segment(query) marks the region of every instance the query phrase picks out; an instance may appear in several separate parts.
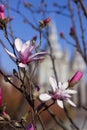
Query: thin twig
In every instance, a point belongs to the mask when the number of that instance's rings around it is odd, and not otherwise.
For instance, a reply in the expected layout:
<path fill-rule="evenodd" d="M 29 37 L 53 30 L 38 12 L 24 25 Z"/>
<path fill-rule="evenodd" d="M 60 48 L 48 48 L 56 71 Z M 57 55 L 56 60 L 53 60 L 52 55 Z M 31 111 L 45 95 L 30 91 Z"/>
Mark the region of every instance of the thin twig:
<path fill-rule="evenodd" d="M 75 123 L 74 123 L 69 114 L 64 104 L 63 102 L 63 104 L 65 113 L 70 122 L 74 127 L 76 130 L 80 130 L 79 129 Z"/>
<path fill-rule="evenodd" d="M 40 115 L 37 113 L 38 118 L 40 122 L 43 129 L 44 130 L 46 130 L 43 120 L 42 120 Z"/>
<path fill-rule="evenodd" d="M 15 84 L 10 81 L 12 80 L 8 80 L 10 79 L 0 70 L 0 75 L 1 73 L 3 77 L 12 85 L 19 91 L 22 92 L 22 90 L 15 85 Z"/>
<path fill-rule="evenodd" d="M 55 66 L 55 57 L 53 56 L 53 52 L 50 42 L 48 38 L 48 30 L 46 31 L 47 39 L 50 51 L 50 56 L 53 68 L 54 73 L 56 80 L 58 86 L 58 78 Z"/>
<path fill-rule="evenodd" d="M 82 20 L 80 8 L 80 4 L 78 3 L 77 5 L 78 9 L 78 13 L 80 25 L 81 30 L 82 40 L 84 52 L 84 58 L 86 62 L 86 45 L 84 33 L 83 21 Z"/>
<path fill-rule="evenodd" d="M 81 130 L 84 130 L 87 120 L 87 116 L 86 116 L 83 122 L 83 124 Z"/>
<path fill-rule="evenodd" d="M 81 6 L 84 13 L 87 19 L 87 9 L 86 8 L 83 0 L 79 0 Z"/>

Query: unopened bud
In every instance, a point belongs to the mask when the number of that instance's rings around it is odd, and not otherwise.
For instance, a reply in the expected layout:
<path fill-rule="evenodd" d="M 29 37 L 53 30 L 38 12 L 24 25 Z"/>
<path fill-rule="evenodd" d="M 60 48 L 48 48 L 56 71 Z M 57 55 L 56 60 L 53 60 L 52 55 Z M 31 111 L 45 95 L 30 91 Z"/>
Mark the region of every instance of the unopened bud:
<path fill-rule="evenodd" d="M 32 41 L 32 45 L 35 45 L 35 43 L 37 39 L 37 35 L 33 37 L 31 41 Z"/>
<path fill-rule="evenodd" d="M 62 38 L 66 37 L 64 35 L 64 32 L 60 32 L 60 37 Z"/>
<path fill-rule="evenodd" d="M 50 23 L 51 19 L 52 18 L 47 18 L 44 20 L 42 20 L 38 23 L 40 23 L 40 27 L 43 27 L 41 28 L 45 27 Z"/>
<path fill-rule="evenodd" d="M 77 71 L 73 77 L 69 80 L 69 87 L 73 87 L 77 82 L 78 84 L 78 81 L 82 78 L 83 74 L 81 71 Z"/>
<path fill-rule="evenodd" d="M 10 117 L 4 110 L 3 115 L 4 119 L 8 120 L 9 121 L 12 119 Z"/>
<path fill-rule="evenodd" d="M 51 18 L 47 18 L 44 20 L 44 24 L 49 24 L 51 20 Z"/>
<path fill-rule="evenodd" d="M 26 130 L 34 130 L 34 126 L 31 122 L 27 127 Z"/>
<path fill-rule="evenodd" d="M 4 5 L 0 5 L 0 12 L 4 12 Z"/>
<path fill-rule="evenodd" d="M 70 36 L 75 36 L 75 28 L 73 27 L 70 28 L 70 34 L 69 32 Z"/>

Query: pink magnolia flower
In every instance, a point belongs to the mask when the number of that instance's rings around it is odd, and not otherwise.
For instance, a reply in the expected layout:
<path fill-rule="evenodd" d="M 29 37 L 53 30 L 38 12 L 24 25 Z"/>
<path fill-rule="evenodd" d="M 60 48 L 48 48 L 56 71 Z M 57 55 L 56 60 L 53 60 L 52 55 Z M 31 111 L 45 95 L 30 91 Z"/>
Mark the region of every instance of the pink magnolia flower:
<path fill-rule="evenodd" d="M 69 81 L 69 85 L 70 87 L 75 85 L 82 77 L 83 76 L 83 72 L 79 71 L 77 71 L 74 75 Z"/>
<path fill-rule="evenodd" d="M 0 5 L 0 19 L 2 19 L 2 20 L 6 18 L 5 14 L 4 5 Z"/>
<path fill-rule="evenodd" d="M 33 40 L 30 41 L 30 40 L 23 44 L 21 40 L 22 39 L 17 38 L 17 40 L 16 38 L 14 44 L 17 51 L 17 55 L 14 54 L 7 50 L 9 49 L 5 48 L 4 47 L 5 50 L 12 59 L 19 62 L 19 67 L 26 67 L 27 64 L 34 61 L 41 60 L 45 57 L 44 56 L 48 54 L 47 52 L 41 52 L 33 53 L 33 52 L 35 49 L 36 48 L 35 45 L 34 46 L 32 42 Z"/>
<path fill-rule="evenodd" d="M 76 107 L 76 105 L 70 100 L 71 96 L 71 94 L 73 94 L 77 93 L 77 91 L 69 89 L 67 89 L 68 87 L 68 82 L 63 83 L 59 82 L 57 86 L 57 83 L 54 77 L 50 77 L 50 79 L 49 80 L 53 91 L 49 93 L 44 93 L 40 94 L 39 98 L 40 98 L 41 101 L 47 101 L 51 99 L 52 99 L 56 100 L 58 105 L 62 108 L 63 108 L 63 101 L 65 101 L 72 105 L 72 106 Z"/>
<path fill-rule="evenodd" d="M 33 124 L 29 124 L 26 129 L 27 130 L 34 130 L 34 128 Z"/>

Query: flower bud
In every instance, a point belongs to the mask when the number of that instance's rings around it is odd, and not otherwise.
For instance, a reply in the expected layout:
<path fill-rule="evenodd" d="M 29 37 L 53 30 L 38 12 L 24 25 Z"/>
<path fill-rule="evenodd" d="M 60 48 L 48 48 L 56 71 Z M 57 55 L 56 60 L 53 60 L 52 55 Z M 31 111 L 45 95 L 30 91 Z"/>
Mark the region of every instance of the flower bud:
<path fill-rule="evenodd" d="M 3 117 L 7 120 L 10 121 L 11 119 L 9 115 L 4 111 L 3 113 Z"/>
<path fill-rule="evenodd" d="M 28 130 L 34 130 L 34 128 L 33 124 L 29 124 L 27 128 L 25 129 Z"/>
<path fill-rule="evenodd" d="M 50 23 L 51 19 L 52 18 L 47 17 L 49 18 L 47 18 L 44 20 L 44 24 L 46 24 Z"/>
<path fill-rule="evenodd" d="M 73 77 L 69 80 L 69 87 L 72 87 L 82 78 L 83 74 L 81 71 L 77 71 Z"/>
<path fill-rule="evenodd" d="M 4 5 L 0 5 L 0 12 L 4 12 Z"/>
<path fill-rule="evenodd" d="M 60 32 L 60 37 L 62 38 L 66 37 L 64 35 L 64 32 Z"/>
<path fill-rule="evenodd" d="M 42 28 L 47 26 L 50 22 L 51 20 L 51 18 L 47 17 L 49 18 L 44 19 L 46 20 L 42 20 L 38 23 L 40 23 L 40 27 L 42 27 Z"/>
<path fill-rule="evenodd" d="M 2 20 L 6 18 L 4 9 L 4 5 L 0 5 L 0 19 L 2 19 Z"/>
<path fill-rule="evenodd" d="M 32 45 L 35 45 L 35 43 L 37 39 L 37 35 L 33 37 L 31 41 L 32 41 Z"/>
<path fill-rule="evenodd" d="M 32 6 L 32 4 L 26 1 L 24 1 L 24 5 L 27 9 L 28 8 Z"/>
<path fill-rule="evenodd" d="M 75 36 L 75 28 L 73 27 L 70 28 L 70 34 L 69 32 L 70 36 L 73 36 L 71 37 Z"/>

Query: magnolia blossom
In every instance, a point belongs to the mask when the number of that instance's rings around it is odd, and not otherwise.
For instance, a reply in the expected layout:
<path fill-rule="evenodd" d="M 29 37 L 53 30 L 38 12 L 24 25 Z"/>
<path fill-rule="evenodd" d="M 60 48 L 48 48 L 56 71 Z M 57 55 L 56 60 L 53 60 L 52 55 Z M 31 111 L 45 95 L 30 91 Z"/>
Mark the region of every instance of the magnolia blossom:
<path fill-rule="evenodd" d="M 29 124 L 26 129 L 27 130 L 34 130 L 34 128 L 33 124 Z"/>
<path fill-rule="evenodd" d="M 26 67 L 27 64 L 34 61 L 41 60 L 45 57 L 44 56 L 48 54 L 47 52 L 41 52 L 33 53 L 33 52 L 35 49 L 36 48 L 34 44 L 33 45 L 33 40 L 30 41 L 30 40 L 23 44 L 21 40 L 22 39 L 17 38 L 17 40 L 16 38 L 14 44 L 17 51 L 17 55 L 12 53 L 6 48 L 4 48 L 5 50 L 8 54 L 13 60 L 18 61 L 19 65 L 18 63 L 19 67 Z"/>
<path fill-rule="evenodd" d="M 71 94 L 73 94 L 77 93 L 77 91 L 69 89 L 67 89 L 68 87 L 68 82 L 64 82 L 64 83 L 59 82 L 57 86 L 57 83 L 54 77 L 50 77 L 49 80 L 52 88 L 52 92 L 46 93 L 39 94 L 41 95 L 39 97 L 41 101 L 47 101 L 51 99 L 52 99 L 56 100 L 58 105 L 62 108 L 63 108 L 63 101 L 65 101 L 72 105 L 72 106 L 76 107 L 76 105 L 70 100 L 71 96 Z"/>

